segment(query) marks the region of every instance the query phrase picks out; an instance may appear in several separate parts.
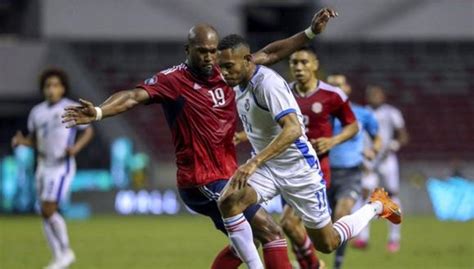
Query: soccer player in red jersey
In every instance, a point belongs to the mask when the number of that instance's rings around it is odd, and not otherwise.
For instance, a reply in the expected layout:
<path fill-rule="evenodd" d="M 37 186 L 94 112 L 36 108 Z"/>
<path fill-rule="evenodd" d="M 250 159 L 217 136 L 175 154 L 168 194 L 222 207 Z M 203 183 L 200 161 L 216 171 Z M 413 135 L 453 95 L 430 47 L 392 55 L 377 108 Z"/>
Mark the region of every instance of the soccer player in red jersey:
<path fill-rule="evenodd" d="M 64 122 L 68 122 L 70 126 L 85 124 L 122 113 L 142 103 L 162 103 L 167 121 L 172 133 L 177 165 L 177 182 L 180 195 L 186 205 L 195 211 L 211 218 L 218 229 L 227 234 L 217 204 L 217 199 L 237 167 L 233 138 L 237 117 L 234 90 L 227 85 L 215 63 L 218 43 L 218 34 L 212 26 L 200 24 L 195 26 L 189 31 L 186 49 L 186 62 L 158 73 L 132 90 L 119 91 L 108 98 L 102 105 L 95 107 L 91 102 L 80 99 L 81 106 L 67 108 L 63 116 Z M 327 22 L 337 14 L 332 9 L 322 9 L 313 18 L 310 28 L 289 38 L 274 42 L 252 55 L 253 62 L 260 64 L 272 64 L 284 58 L 310 41 L 312 37 L 322 31 Z M 257 205 L 252 205 L 245 210 L 244 215 L 252 227 L 255 238 L 263 244 L 267 244 L 282 238 L 280 228 L 264 210 Z M 274 248 L 264 248 L 264 258 L 267 268 L 291 268 L 285 247 L 278 245 Z M 225 247 L 217 257 L 212 268 L 236 268 L 242 263 L 229 247 Z"/>
<path fill-rule="evenodd" d="M 330 188 L 330 177 L 329 150 L 333 147 L 353 137 L 358 131 L 358 125 L 348 101 L 347 95 L 339 88 L 330 85 L 322 81 L 317 79 L 316 74 L 319 64 L 316 54 L 312 51 L 308 49 L 301 49 L 290 56 L 289 64 L 291 73 L 295 80 L 290 85 L 303 115 L 307 135 L 317 153 L 327 188 Z M 282 216 L 280 223 L 285 233 L 292 243 L 292 249 L 296 256 L 301 268 L 318 268 L 319 263 L 310 241 L 299 217 L 294 214 L 293 209 L 285 203 Z M 334 137 L 332 130 L 331 117 L 335 117 L 339 119 L 343 126 L 342 132 Z"/>

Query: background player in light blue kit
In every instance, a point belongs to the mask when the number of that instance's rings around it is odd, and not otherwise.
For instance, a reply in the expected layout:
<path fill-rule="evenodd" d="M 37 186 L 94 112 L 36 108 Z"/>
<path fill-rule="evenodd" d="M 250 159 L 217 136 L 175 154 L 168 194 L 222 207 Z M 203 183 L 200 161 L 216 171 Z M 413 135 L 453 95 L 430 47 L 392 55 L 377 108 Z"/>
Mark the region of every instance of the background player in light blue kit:
<path fill-rule="evenodd" d="M 328 192 L 328 197 L 332 212 L 333 221 L 336 221 L 342 217 L 350 214 L 355 203 L 361 194 L 362 167 L 364 158 L 373 159 L 380 148 L 381 144 L 381 140 L 378 134 L 378 124 L 373 113 L 369 110 L 357 104 L 351 103 L 351 107 L 356 117 L 359 127 L 359 132 L 353 137 L 345 142 L 338 145 L 331 149 L 329 154 L 332 179 L 332 185 Z M 330 75 L 326 81 L 331 84 L 340 88 L 349 96 L 352 90 L 344 75 Z M 344 244 L 336 250 L 335 269 L 341 268 L 343 261 L 346 244 Z M 332 118 L 334 136 L 340 133 L 342 129 L 341 122 L 336 118 Z M 372 147 L 364 151 L 364 131 L 373 140 Z"/>

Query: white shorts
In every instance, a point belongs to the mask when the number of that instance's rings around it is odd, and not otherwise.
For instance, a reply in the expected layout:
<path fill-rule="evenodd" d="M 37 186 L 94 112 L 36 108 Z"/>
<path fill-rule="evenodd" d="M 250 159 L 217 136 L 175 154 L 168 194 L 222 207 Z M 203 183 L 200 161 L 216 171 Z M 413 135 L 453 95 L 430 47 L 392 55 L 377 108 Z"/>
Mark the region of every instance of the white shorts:
<path fill-rule="evenodd" d="M 36 172 L 36 187 L 38 198 L 41 202 L 45 201 L 50 202 L 55 202 L 59 203 L 62 199 L 68 196 L 71 183 L 76 171 L 76 165 L 74 159 L 70 158 L 65 161 L 58 164 L 52 165 L 47 165 L 39 163 Z"/>
<path fill-rule="evenodd" d="M 290 177 L 287 176 L 283 177 L 279 176 L 278 170 L 267 166 L 263 165 L 250 177 L 248 184 L 258 193 L 258 203 L 267 202 L 280 193 L 287 203 L 294 209 L 296 213 L 303 221 L 306 227 L 314 229 L 319 229 L 327 225 L 331 220 L 329 212 L 325 185 L 321 182 L 322 178 L 316 168 L 309 168 L 301 173 L 295 174 Z"/>
<path fill-rule="evenodd" d="M 389 193 L 398 194 L 399 190 L 399 169 L 398 160 L 395 154 L 390 154 L 369 172 L 364 174 L 362 182 L 362 187 L 368 190 L 372 190 L 380 185 L 386 189 Z"/>

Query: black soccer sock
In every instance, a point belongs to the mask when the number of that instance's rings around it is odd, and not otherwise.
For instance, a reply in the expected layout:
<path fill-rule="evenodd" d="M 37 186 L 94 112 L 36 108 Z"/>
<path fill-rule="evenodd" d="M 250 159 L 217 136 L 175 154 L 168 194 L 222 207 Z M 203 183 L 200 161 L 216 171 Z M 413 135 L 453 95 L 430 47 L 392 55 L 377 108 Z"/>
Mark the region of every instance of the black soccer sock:
<path fill-rule="evenodd" d="M 336 250 L 335 257 L 334 269 L 338 269 L 342 268 L 342 265 L 344 260 L 345 252 L 347 244 L 347 242 L 343 244 Z"/>

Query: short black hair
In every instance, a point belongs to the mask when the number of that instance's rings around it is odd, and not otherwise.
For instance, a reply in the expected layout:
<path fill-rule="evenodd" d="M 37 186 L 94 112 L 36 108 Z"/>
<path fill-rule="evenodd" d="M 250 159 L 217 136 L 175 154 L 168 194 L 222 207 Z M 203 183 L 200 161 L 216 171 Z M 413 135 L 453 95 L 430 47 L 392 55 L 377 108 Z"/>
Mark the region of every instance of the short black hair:
<path fill-rule="evenodd" d="M 310 54 L 314 55 L 315 59 L 317 60 L 318 58 L 316 53 L 312 47 L 308 46 L 304 46 L 297 49 L 297 50 L 292 53 L 293 55 L 293 53 L 302 52 L 306 52 Z"/>
<path fill-rule="evenodd" d="M 67 75 L 65 71 L 61 69 L 57 68 L 48 68 L 42 72 L 39 78 L 39 83 L 40 91 L 42 92 L 45 86 L 46 82 L 46 80 L 53 76 L 58 77 L 60 81 L 64 88 L 64 96 L 68 95 L 69 89 L 69 80 Z"/>
<path fill-rule="evenodd" d="M 248 48 L 250 47 L 248 43 L 245 38 L 239 35 L 235 34 L 231 34 L 226 36 L 220 41 L 218 46 L 218 50 L 234 49 L 240 46 L 244 46 Z"/>

